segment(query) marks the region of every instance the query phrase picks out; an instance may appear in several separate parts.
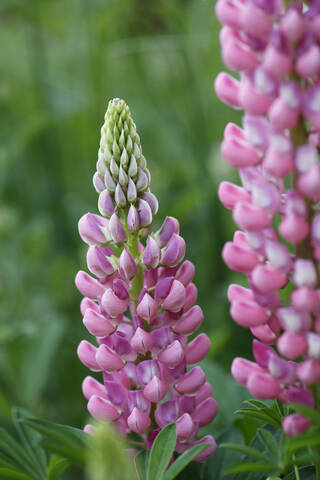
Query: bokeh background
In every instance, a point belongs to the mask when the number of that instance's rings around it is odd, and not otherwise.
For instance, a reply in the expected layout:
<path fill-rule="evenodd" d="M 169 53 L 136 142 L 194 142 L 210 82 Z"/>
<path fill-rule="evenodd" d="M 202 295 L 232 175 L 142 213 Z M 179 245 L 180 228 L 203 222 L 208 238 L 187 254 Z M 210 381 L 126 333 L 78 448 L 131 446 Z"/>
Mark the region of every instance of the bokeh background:
<path fill-rule="evenodd" d="M 159 226 L 166 215 L 176 216 L 180 221 L 182 233 L 187 242 L 187 255 L 197 266 L 196 283 L 199 289 L 199 302 L 205 313 L 203 328 L 213 341 L 208 369 L 222 412 L 213 429 L 222 429 L 243 393 L 239 390 L 240 397 L 227 400 L 227 390 L 235 384 L 226 374 L 235 355 L 250 355 L 250 336 L 234 325 L 229 316 L 226 292 L 228 283 L 240 280 L 223 265 L 221 258 L 222 244 L 233 235 L 234 227 L 230 213 L 223 209 L 217 198 L 217 187 L 222 178 L 235 179 L 235 174 L 220 158 L 219 145 L 227 121 L 239 121 L 240 116 L 218 101 L 213 90 L 213 80 L 222 67 L 219 49 L 219 25 L 215 18 L 213 0 L 0 0 L 0 246 L 0 422 L 8 426 L 12 404 L 25 407 L 41 417 L 82 428 L 87 418 L 86 405 L 81 393 L 81 382 L 87 372 L 75 356 L 77 345 L 86 335 L 79 310 L 80 295 L 74 287 L 74 276 L 79 268 L 85 268 L 85 247 L 78 236 L 77 221 L 87 211 L 97 212 L 97 196 L 90 182 L 95 168 L 101 126 L 108 99 L 121 96 L 129 103 L 141 137 L 144 152 L 152 174 L 152 190 L 158 197 L 161 206 L 154 226 Z"/>

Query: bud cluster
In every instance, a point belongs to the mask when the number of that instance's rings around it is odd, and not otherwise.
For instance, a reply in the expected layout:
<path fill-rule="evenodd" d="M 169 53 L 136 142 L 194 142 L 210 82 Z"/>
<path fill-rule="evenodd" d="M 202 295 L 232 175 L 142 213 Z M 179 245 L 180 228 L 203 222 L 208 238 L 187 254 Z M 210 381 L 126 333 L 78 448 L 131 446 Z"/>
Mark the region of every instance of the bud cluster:
<path fill-rule="evenodd" d="M 157 198 L 149 191 L 150 179 L 150 173 L 147 167 L 146 159 L 143 155 L 139 137 L 128 106 L 120 99 L 113 99 L 109 103 L 105 118 L 105 122 L 101 129 L 101 138 L 97 164 L 97 170 L 93 178 L 93 184 L 99 195 L 98 207 L 101 214 L 105 217 L 110 218 L 111 240 L 117 242 L 124 242 L 126 238 L 125 230 L 134 231 L 147 227 L 152 223 L 153 215 L 157 213 L 158 207 Z M 119 218 L 126 220 L 124 229 Z"/>
<path fill-rule="evenodd" d="M 100 174 L 104 173 L 107 188 L 100 193 L 99 202 L 100 211 L 104 216 L 88 213 L 79 220 L 79 233 L 84 242 L 88 244 L 87 261 L 88 268 L 93 276 L 81 270 L 76 277 L 76 287 L 85 296 L 80 305 L 84 326 L 96 339 L 96 345 L 83 340 L 78 347 L 78 355 L 82 363 L 94 372 L 102 372 L 103 384 L 90 376 L 86 377 L 82 385 L 83 393 L 88 401 L 88 410 L 93 417 L 105 421 L 112 421 L 123 436 L 134 432 L 140 436 L 145 446 L 150 449 L 159 431 L 169 423 L 175 422 L 177 426 L 177 438 L 176 451 L 181 452 L 200 442 L 209 442 L 209 446 L 195 458 L 198 462 L 210 457 L 216 449 L 214 438 L 208 435 L 198 440 L 198 430 L 212 421 L 218 411 L 212 390 L 201 367 L 196 364 L 206 356 L 210 347 L 209 338 L 203 332 L 189 342 L 187 338 L 198 329 L 203 319 L 202 309 L 196 304 L 198 290 L 192 281 L 195 269 L 190 261 L 183 261 L 185 253 L 185 242 L 179 233 L 179 223 L 175 218 L 166 217 L 159 231 L 149 234 L 143 246 L 136 231 L 131 228 L 130 209 L 134 209 L 138 224 L 144 226 L 151 223 L 152 217 L 145 224 L 143 210 L 139 205 L 148 204 L 153 215 L 156 210 L 156 199 L 151 193 L 143 191 L 149 186 L 149 175 L 141 151 L 140 142 L 130 115 L 129 109 L 123 101 L 116 100 L 110 102 L 106 116 L 106 128 L 103 128 L 96 180 L 100 180 Z M 101 208 L 101 195 L 108 197 L 115 210 L 107 212 Z M 119 202 L 120 190 L 130 205 L 127 216 L 122 215 L 128 204 Z M 129 181 L 134 186 L 136 194 L 135 199 L 129 195 Z M 119 181 L 112 193 L 110 177 Z M 84 430 L 91 432 L 92 428 L 89 424 Z M 116 125 L 110 134 L 110 124 Z M 127 183 L 120 181 L 120 177 L 127 179 Z M 122 244 L 121 253 L 116 247 Z M 138 207 L 133 206 L 138 200 Z"/>
<path fill-rule="evenodd" d="M 320 217 L 317 205 L 320 199 L 320 1 L 314 0 L 307 7 L 298 1 L 285 7 L 281 0 L 217 0 L 216 13 L 223 26 L 220 36 L 224 61 L 229 68 L 241 73 L 239 81 L 226 73 L 219 74 L 215 83 L 216 91 L 221 100 L 230 105 L 244 110 L 243 129 L 231 123 L 226 126 L 221 150 L 225 160 L 239 171 L 242 186 L 222 181 L 219 190 L 219 197 L 222 203 L 233 212 L 233 219 L 240 229 L 236 231 L 232 242 L 227 242 L 223 250 L 223 259 L 230 269 L 247 275 L 249 288 L 231 285 L 227 294 L 231 304 L 231 315 L 235 322 L 251 331 L 260 342 L 255 340 L 253 346 L 256 363 L 238 358 L 233 361 L 232 370 L 234 377 L 258 398 L 277 398 L 284 402 L 293 402 L 318 407 L 313 391 L 319 387 L 320 375 L 320 287 L 319 283 L 320 239 Z M 285 419 L 283 426 L 286 433 L 293 436 L 307 429 L 310 422 L 296 413 Z M 272 348 L 272 344 L 276 345 L 278 353 Z"/>

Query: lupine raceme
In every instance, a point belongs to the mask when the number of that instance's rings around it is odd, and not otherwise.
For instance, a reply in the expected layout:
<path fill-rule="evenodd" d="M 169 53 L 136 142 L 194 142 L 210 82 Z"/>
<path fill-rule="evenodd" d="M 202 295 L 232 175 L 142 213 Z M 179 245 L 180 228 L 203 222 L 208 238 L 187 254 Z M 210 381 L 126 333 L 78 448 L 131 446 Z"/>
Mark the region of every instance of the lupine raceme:
<path fill-rule="evenodd" d="M 227 163 L 238 170 L 242 186 L 223 181 L 219 189 L 219 197 L 224 206 L 232 210 L 233 218 L 239 229 L 234 235 L 233 241 L 227 242 L 221 254 L 229 269 L 246 274 L 249 288 L 231 284 L 228 291 L 232 318 L 239 325 L 250 330 L 256 338 L 253 342 L 254 362 L 241 358 L 233 359 L 232 372 L 235 379 L 259 399 L 276 398 L 285 403 L 299 403 L 319 409 L 320 369 L 320 296 L 319 272 L 320 250 L 320 159 L 319 155 L 320 135 L 320 1 L 284 3 L 280 0 L 217 0 L 216 13 L 223 26 L 220 35 L 223 60 L 228 68 L 239 73 L 238 79 L 226 73 L 220 73 L 215 82 L 216 93 L 222 101 L 235 108 L 244 110 L 243 129 L 231 122 L 226 126 L 221 151 Z M 289 435 L 294 436 L 308 429 L 310 421 L 299 414 L 291 414 L 283 420 L 283 430 Z"/>
<path fill-rule="evenodd" d="M 166 217 L 159 231 L 150 233 L 153 217 L 158 211 L 158 201 L 150 190 L 150 176 L 137 132 L 129 108 L 123 100 L 115 99 L 109 102 L 102 129 L 96 172 L 93 178 L 94 187 L 99 195 L 98 206 L 101 215 L 87 213 L 79 220 L 79 233 L 84 242 L 88 244 L 87 265 L 92 275 L 80 270 L 76 277 L 76 286 L 84 297 L 80 305 L 84 325 L 95 338 L 92 343 L 83 340 L 78 347 L 78 357 L 92 372 L 102 372 L 103 384 L 91 376 L 86 377 L 82 385 L 83 394 L 88 401 L 88 409 L 92 417 L 104 421 L 113 422 L 117 430 L 125 436 L 133 432 L 140 435 L 144 445 L 150 449 L 159 431 L 169 423 L 175 422 L 177 426 L 176 452 L 182 452 L 200 442 L 209 442 L 209 446 L 194 459 L 198 461 L 207 460 L 214 452 L 217 444 L 211 435 L 198 438 L 198 430 L 212 421 L 218 411 L 212 390 L 201 367 L 195 365 L 207 355 L 210 345 L 208 337 L 203 332 L 189 342 L 187 338 L 198 329 L 203 319 L 202 309 L 196 304 L 197 289 L 192 281 L 195 269 L 191 261 L 185 260 L 185 242 L 179 233 L 179 223 L 174 217 Z M 87 425 L 84 431 L 93 432 L 92 425 Z"/>

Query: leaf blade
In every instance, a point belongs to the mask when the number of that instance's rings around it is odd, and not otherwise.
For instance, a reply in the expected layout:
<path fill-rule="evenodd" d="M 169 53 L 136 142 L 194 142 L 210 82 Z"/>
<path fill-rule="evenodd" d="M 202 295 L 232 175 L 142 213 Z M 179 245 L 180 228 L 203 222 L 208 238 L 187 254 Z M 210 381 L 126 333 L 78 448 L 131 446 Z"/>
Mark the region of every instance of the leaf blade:
<path fill-rule="evenodd" d="M 149 458 L 147 469 L 147 480 L 161 480 L 166 469 L 169 463 L 173 453 L 176 441 L 176 424 L 173 423 L 166 426 L 157 436 L 154 442 Z"/>

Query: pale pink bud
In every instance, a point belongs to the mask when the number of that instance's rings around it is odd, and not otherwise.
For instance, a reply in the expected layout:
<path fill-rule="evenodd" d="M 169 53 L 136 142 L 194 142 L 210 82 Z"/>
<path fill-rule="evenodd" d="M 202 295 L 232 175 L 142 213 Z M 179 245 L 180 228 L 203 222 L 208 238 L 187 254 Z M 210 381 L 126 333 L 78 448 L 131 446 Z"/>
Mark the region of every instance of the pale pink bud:
<path fill-rule="evenodd" d="M 150 417 L 147 413 L 139 411 L 137 408 L 134 408 L 127 420 L 128 426 L 131 430 L 139 434 L 143 433 L 147 430 L 151 423 Z"/>
<path fill-rule="evenodd" d="M 174 401 L 175 400 L 170 400 L 163 403 L 158 406 L 157 407 L 155 411 L 155 418 L 158 425 L 163 428 L 164 426 L 177 420 L 179 413 L 179 409 L 178 402 Z"/>
<path fill-rule="evenodd" d="M 272 218 L 263 208 L 257 207 L 247 202 L 240 201 L 236 205 L 233 212 L 233 217 L 235 221 L 239 227 L 245 230 L 252 231 L 260 230 L 267 227 L 271 224 Z"/>
<path fill-rule="evenodd" d="M 186 288 L 188 284 L 189 285 L 193 278 L 195 273 L 195 268 L 193 264 L 193 263 L 188 260 L 185 260 L 181 266 L 179 268 L 176 274 L 175 275 L 176 280 L 180 281 Z"/>
<path fill-rule="evenodd" d="M 202 333 L 196 337 L 192 342 L 190 342 L 186 349 L 185 355 L 186 357 L 186 361 L 188 365 L 194 364 L 199 362 L 208 354 L 210 347 L 210 341 L 208 337 L 205 333 Z"/>
<path fill-rule="evenodd" d="M 141 385 L 147 385 L 154 376 L 156 376 L 160 378 L 160 369 L 159 362 L 156 360 L 146 360 L 139 363 L 137 368 L 138 380 Z"/>
<path fill-rule="evenodd" d="M 83 340 L 84 341 L 81 341 L 77 349 L 77 353 L 79 358 L 82 363 L 90 369 L 94 371 L 101 371 L 101 369 L 96 360 L 96 356 L 97 348 L 95 347 L 87 341 Z"/>
<path fill-rule="evenodd" d="M 242 20 L 240 15 L 242 7 L 242 3 L 238 1 L 235 2 L 230 0 L 220 0 L 216 3 L 215 10 L 217 17 L 221 23 L 229 26 L 236 29 L 242 29 Z"/>
<path fill-rule="evenodd" d="M 123 280 L 119 278 L 115 278 L 112 283 L 113 289 L 114 292 L 116 296 L 122 300 L 127 300 L 129 299 L 129 295 L 127 283 Z"/>
<path fill-rule="evenodd" d="M 280 392 L 281 388 L 279 382 L 270 375 L 266 373 L 262 372 L 252 372 L 249 376 L 246 386 L 250 393 L 256 397 L 260 399 L 270 399 L 276 397 Z"/>
<path fill-rule="evenodd" d="M 190 394 L 195 392 L 199 390 L 199 388 L 203 385 L 206 380 L 205 374 L 201 368 L 202 367 L 196 366 L 188 372 L 180 379 L 176 385 L 176 388 L 178 392 L 186 394 Z"/>
<path fill-rule="evenodd" d="M 250 329 L 252 334 L 256 337 L 262 342 L 266 344 L 273 344 L 277 337 L 277 333 L 269 326 L 269 323 L 262 325 Z"/>
<path fill-rule="evenodd" d="M 300 41 L 304 33 L 306 28 L 304 19 L 300 11 L 299 12 L 295 5 L 291 4 L 288 9 L 283 18 L 281 22 L 281 28 L 287 39 L 292 43 Z"/>
<path fill-rule="evenodd" d="M 180 364 L 184 357 L 184 351 L 182 347 L 180 342 L 176 339 L 172 344 L 167 347 L 166 349 L 159 353 L 158 358 L 159 361 L 164 364 L 169 368 L 173 368 Z"/>
<path fill-rule="evenodd" d="M 104 293 L 101 299 L 101 303 L 105 311 L 112 317 L 116 317 L 124 313 L 127 309 L 127 302 L 123 300 L 116 296 L 113 290 L 109 288 Z"/>
<path fill-rule="evenodd" d="M 158 312 L 158 303 L 153 299 L 149 293 L 145 293 L 143 297 L 140 301 L 137 307 L 137 313 L 138 315 L 149 323 L 154 319 Z"/>
<path fill-rule="evenodd" d="M 149 205 L 146 201 L 141 198 L 139 198 L 138 214 L 139 214 L 140 227 L 145 227 L 151 224 L 152 222 L 153 217 L 151 209 Z"/>
<path fill-rule="evenodd" d="M 88 400 L 92 397 L 90 396 L 96 395 L 106 399 L 108 398 L 107 392 L 105 386 L 92 377 L 90 376 L 86 376 L 82 383 L 82 390 L 84 397 Z"/>
<path fill-rule="evenodd" d="M 207 435 L 203 437 L 198 441 L 194 443 L 197 444 L 206 443 L 210 443 L 210 445 L 194 458 L 194 461 L 201 462 L 208 460 L 215 452 L 217 448 L 217 447 L 216 443 L 214 439 L 211 435 Z"/>
<path fill-rule="evenodd" d="M 106 242 L 106 237 L 102 230 L 106 228 L 109 222 L 104 218 L 97 215 L 91 213 L 87 213 L 81 217 L 78 223 L 78 227 L 80 236 L 84 242 L 90 245 L 99 245 Z"/>
<path fill-rule="evenodd" d="M 258 58 L 255 53 L 251 50 L 242 42 L 234 38 L 230 37 L 230 38 L 223 47 L 222 54 L 223 59 L 228 68 L 232 70 L 239 71 L 245 71 L 252 70 L 259 62 Z"/>
<path fill-rule="evenodd" d="M 178 280 L 174 279 L 171 285 L 170 291 L 164 300 L 162 304 L 163 309 L 169 311 L 176 312 L 180 311 L 184 304 L 186 296 L 185 289 L 184 285 Z"/>
<path fill-rule="evenodd" d="M 265 157 L 263 162 L 263 166 L 266 172 L 272 176 L 282 178 L 292 171 L 294 166 L 292 156 L 290 153 L 280 152 L 271 146 L 268 149 Z"/>
<path fill-rule="evenodd" d="M 126 238 L 126 235 L 120 220 L 117 214 L 113 213 L 109 221 L 109 231 L 112 238 L 114 242 L 118 242 L 120 243 L 125 242 Z"/>
<path fill-rule="evenodd" d="M 177 430 L 177 438 L 180 442 L 189 438 L 193 432 L 194 428 L 194 423 L 191 417 L 188 413 L 184 413 L 181 417 L 178 418 L 176 422 Z"/>
<path fill-rule="evenodd" d="M 265 251 L 268 260 L 273 267 L 282 271 L 286 273 L 291 269 L 292 263 L 290 253 L 285 245 L 283 245 L 277 242 L 268 241 L 266 244 Z"/>
<path fill-rule="evenodd" d="M 300 312 L 291 307 L 282 307 L 277 310 L 277 315 L 280 321 L 281 327 L 286 330 L 292 332 L 299 332 L 303 330 L 308 330 L 311 326 L 311 317 L 306 313 Z"/>
<path fill-rule="evenodd" d="M 130 281 L 137 273 L 137 266 L 134 260 L 127 250 L 125 249 L 124 248 L 119 258 L 118 268 L 120 276 L 128 281 Z"/>
<path fill-rule="evenodd" d="M 188 335 L 194 332 L 199 327 L 203 320 L 203 313 L 201 308 L 197 305 L 195 305 L 186 313 L 180 318 L 174 327 L 174 332 L 181 334 Z"/>
<path fill-rule="evenodd" d="M 177 234 L 174 233 L 171 237 L 168 243 L 163 252 L 161 259 L 161 264 L 168 267 L 173 267 L 180 263 L 183 258 L 185 254 L 185 250 L 186 246 L 183 238 Z"/>
<path fill-rule="evenodd" d="M 193 420 L 195 420 L 199 422 L 199 427 L 202 427 L 208 425 L 215 417 L 218 411 L 218 407 L 217 403 L 215 399 L 211 397 L 209 397 L 199 404 L 197 406 L 192 415 Z"/>
<path fill-rule="evenodd" d="M 156 196 L 149 191 L 143 193 L 142 197 L 149 205 L 151 209 L 153 215 L 155 215 L 158 211 L 159 204 L 157 199 Z"/>
<path fill-rule="evenodd" d="M 83 295 L 92 299 L 96 299 L 103 295 L 105 288 L 104 286 L 85 272 L 80 270 L 75 277 L 75 283 L 77 288 Z"/>
<path fill-rule="evenodd" d="M 228 291 L 227 293 L 228 299 L 231 303 L 236 300 L 241 300 L 254 301 L 254 296 L 252 290 L 249 289 L 236 284 L 232 284 L 228 287 Z"/>
<path fill-rule="evenodd" d="M 272 127 L 279 131 L 292 128 L 296 126 L 298 122 L 299 115 L 299 111 L 293 109 L 285 103 L 284 98 L 278 97 L 272 104 L 268 112 L 269 119 Z"/>
<path fill-rule="evenodd" d="M 159 264 L 161 255 L 161 251 L 159 246 L 155 239 L 153 237 L 149 236 L 148 235 L 147 243 L 144 251 L 143 258 L 143 262 L 147 267 L 152 268 L 156 268 Z"/>
<path fill-rule="evenodd" d="M 316 361 L 311 359 L 307 359 L 309 360 L 304 361 L 297 366 L 297 375 L 300 380 L 305 384 L 308 385 L 312 385 L 316 383 L 320 380 L 320 364 Z"/>
<path fill-rule="evenodd" d="M 112 323 L 107 318 L 93 310 L 88 308 L 84 315 L 83 322 L 86 327 L 91 334 L 97 337 L 104 337 L 110 335 L 115 329 Z"/>
<path fill-rule="evenodd" d="M 257 254 L 253 251 L 243 247 L 239 246 L 232 242 L 227 242 L 224 246 L 222 253 L 222 257 L 227 266 L 231 269 L 235 271 L 243 273 L 247 273 L 251 272 L 254 267 L 258 264 L 259 258 Z"/>
<path fill-rule="evenodd" d="M 95 245 L 89 247 L 87 254 L 87 264 L 90 271 L 95 275 L 99 277 L 104 277 L 110 275 L 114 273 L 114 269 L 112 265 L 106 257 L 110 255 L 110 251 L 108 247 L 104 248 L 100 248 Z"/>
<path fill-rule="evenodd" d="M 230 313 L 235 322 L 242 326 L 246 328 L 252 328 L 263 324 L 268 321 L 268 315 L 265 309 L 261 307 L 258 303 L 254 302 L 247 301 L 241 300 L 235 300 L 231 306 Z"/>
<path fill-rule="evenodd" d="M 296 259 L 294 266 L 294 271 L 293 280 L 296 286 L 300 287 L 303 286 L 311 287 L 315 287 L 317 280 L 317 273 L 314 264 L 311 260 L 301 259 Z"/>
<path fill-rule="evenodd" d="M 313 128 L 320 130 L 320 102 L 319 104 L 320 86 L 316 84 L 308 88 L 305 94 L 304 99 L 304 112 L 307 118 L 311 123 Z"/>
<path fill-rule="evenodd" d="M 96 355 L 96 360 L 101 369 L 108 372 L 112 372 L 120 370 L 124 367 L 124 363 L 120 356 L 106 345 L 102 343 L 97 350 Z"/>
<path fill-rule="evenodd" d="M 313 242 L 320 244 L 320 215 L 316 215 L 313 219 L 312 226 L 311 234 Z"/>
<path fill-rule="evenodd" d="M 300 415 L 301 414 L 293 413 L 295 414 L 293 414 L 286 416 L 282 422 L 282 427 L 285 434 L 291 437 L 293 437 L 302 433 L 306 431 L 311 425 L 311 423 L 309 419 Z"/>
<path fill-rule="evenodd" d="M 159 242 L 160 248 L 161 248 L 168 244 L 169 241 L 174 233 L 179 235 L 179 224 L 178 220 L 173 217 L 166 217 L 158 234 L 159 236 Z"/>
<path fill-rule="evenodd" d="M 80 305 L 80 310 L 82 315 L 84 316 L 87 309 L 89 308 L 95 311 L 95 312 L 99 312 L 99 308 L 97 304 L 92 300 L 86 297 L 84 297 L 81 302 Z"/>
<path fill-rule="evenodd" d="M 120 417 L 120 413 L 118 411 L 111 402 L 103 398 L 93 394 L 89 400 L 87 407 L 89 412 L 95 419 L 102 420 L 114 421 Z"/>
<path fill-rule="evenodd" d="M 280 353 L 285 357 L 291 360 L 293 360 L 301 355 L 303 355 L 307 349 L 307 341 L 303 336 L 298 334 L 294 332 L 284 332 L 279 338 L 277 342 L 277 346 Z"/>
<path fill-rule="evenodd" d="M 258 365 L 262 367 L 263 368 L 267 368 L 271 356 L 272 357 L 276 355 L 276 354 L 272 348 L 256 340 L 253 340 L 253 351 L 254 357 Z"/>
<path fill-rule="evenodd" d="M 159 377 L 155 376 L 154 376 L 144 388 L 143 392 L 145 397 L 150 401 L 154 403 L 157 403 L 162 400 L 165 396 L 167 392 L 168 387 L 167 386 Z"/>
<path fill-rule="evenodd" d="M 279 231 L 285 240 L 293 244 L 297 244 L 304 240 L 307 236 L 309 232 L 309 226 L 305 218 L 293 213 L 288 215 L 283 218 L 281 223 L 279 226 Z"/>
<path fill-rule="evenodd" d="M 319 361 L 320 359 L 320 335 L 312 332 L 307 333 L 308 352 L 308 356 L 311 358 Z"/>
<path fill-rule="evenodd" d="M 301 287 L 291 292 L 291 301 L 293 306 L 298 310 L 302 312 L 313 312 L 317 310 L 319 306 L 319 297 L 316 291 L 310 288 L 306 287 Z"/>
<path fill-rule="evenodd" d="M 213 395 L 213 391 L 212 387 L 209 382 L 205 382 L 200 388 L 196 394 L 195 397 L 195 404 L 197 405 L 201 403 L 202 403 L 202 401 L 209 397 L 212 397 Z"/>
<path fill-rule="evenodd" d="M 243 358 L 237 357 L 233 360 L 231 367 L 231 372 L 236 381 L 242 385 L 246 386 L 249 376 L 254 372 L 262 372 L 262 369 L 255 363 Z"/>
<path fill-rule="evenodd" d="M 84 426 L 83 431 L 88 434 L 90 435 L 94 435 L 96 431 L 95 427 L 93 425 L 89 424 L 88 424 Z"/>
<path fill-rule="evenodd" d="M 273 84 L 268 77 L 266 73 L 261 70 L 256 69 L 256 72 L 260 72 L 256 76 L 259 80 L 259 84 L 256 88 L 251 78 L 245 76 L 241 81 L 239 95 L 239 100 L 242 106 L 246 112 L 252 115 L 261 115 L 265 114 L 268 110 L 272 102 L 273 98 L 271 95 L 273 92 Z M 261 83 L 263 88 L 263 89 L 267 93 L 263 93 L 260 87 Z"/>
<path fill-rule="evenodd" d="M 284 76 L 290 73 L 292 66 L 292 59 L 289 50 L 289 46 L 283 33 L 280 29 L 272 32 L 270 40 L 268 45 L 264 53 L 263 62 L 263 68 L 272 75 L 280 79 Z"/>
<path fill-rule="evenodd" d="M 187 312 L 196 302 L 197 301 L 198 293 L 197 287 L 192 283 L 190 283 L 186 288 L 185 292 L 186 294 L 186 299 L 183 308 L 183 313 Z"/>
<path fill-rule="evenodd" d="M 266 34 L 271 30 L 272 26 L 272 19 L 270 15 L 265 12 L 260 8 L 256 7 L 252 2 L 244 4 L 241 13 L 241 18 L 244 30 L 248 33 L 255 36 L 262 36 Z"/>
<path fill-rule="evenodd" d="M 315 76 L 319 73 L 320 69 L 320 49 L 316 42 L 312 42 L 307 48 L 302 47 L 302 51 L 298 51 L 298 55 L 296 63 L 295 68 L 298 74 L 302 77 L 306 78 L 311 77 L 311 78 Z"/>
<path fill-rule="evenodd" d="M 136 208 L 132 205 L 131 205 L 128 212 L 127 221 L 128 230 L 131 231 L 135 231 L 139 230 L 140 226 L 140 221 L 138 212 Z"/>
<path fill-rule="evenodd" d="M 258 264 L 252 272 L 252 278 L 251 278 L 253 286 L 259 290 L 260 292 L 267 293 L 275 291 L 284 287 L 287 282 L 286 276 L 281 273 L 281 271 L 267 264 Z"/>
<path fill-rule="evenodd" d="M 241 106 L 238 99 L 239 90 L 240 82 L 226 73 L 222 72 L 216 77 L 214 85 L 217 96 L 225 103 L 235 108 L 240 108 Z"/>
<path fill-rule="evenodd" d="M 224 181 L 220 183 L 218 195 L 221 202 L 226 208 L 233 209 L 238 201 L 249 201 L 250 203 L 251 198 L 249 193 L 243 188 L 229 182 Z"/>
<path fill-rule="evenodd" d="M 104 216 L 109 218 L 114 213 L 115 205 L 114 205 L 112 197 L 108 191 L 109 190 L 102 190 L 99 196 L 98 203 L 98 208 L 100 213 Z"/>
<path fill-rule="evenodd" d="M 135 332 L 130 341 L 131 346 L 136 352 L 144 354 L 149 351 L 152 348 L 153 344 L 153 339 L 150 333 L 146 332 L 146 331 L 139 327 L 138 327 Z"/>
<path fill-rule="evenodd" d="M 234 136 L 229 135 L 225 136 L 224 140 L 221 145 L 221 151 L 222 155 L 228 163 L 232 166 L 236 168 L 240 168 L 247 167 L 255 165 L 261 161 L 261 158 L 258 154 L 255 148 L 250 145 L 249 142 Z"/>

